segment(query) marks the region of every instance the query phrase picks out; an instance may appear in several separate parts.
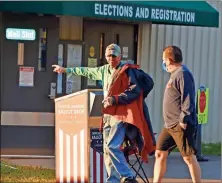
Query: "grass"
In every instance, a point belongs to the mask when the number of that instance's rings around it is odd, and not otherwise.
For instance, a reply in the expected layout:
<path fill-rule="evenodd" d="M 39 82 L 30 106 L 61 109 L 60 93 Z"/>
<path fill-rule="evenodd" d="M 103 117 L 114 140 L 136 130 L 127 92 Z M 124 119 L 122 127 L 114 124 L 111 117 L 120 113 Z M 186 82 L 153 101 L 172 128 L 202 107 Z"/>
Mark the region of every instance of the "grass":
<path fill-rule="evenodd" d="M 55 170 L 51 169 L 47 169 L 40 167 L 23 166 L 11 165 L 5 161 L 1 161 L 1 183 L 19 183 L 17 182 L 24 183 L 32 183 L 30 182 L 37 183 L 51 183 L 56 181 L 55 178 Z M 211 144 L 212 143 L 208 144 L 202 144 L 202 154 L 207 155 L 221 155 L 221 143 Z M 178 149 L 173 150 L 178 152 Z"/>
<path fill-rule="evenodd" d="M 221 143 L 206 143 L 208 144 L 203 143 L 202 146 L 202 154 L 205 155 L 212 155 L 221 156 Z M 175 147 L 174 152 L 178 152 L 178 149 L 176 148 Z"/>
<path fill-rule="evenodd" d="M 221 154 L 221 143 L 217 143 L 213 144 L 214 143 L 210 143 L 208 144 L 202 144 L 202 153 L 208 155 L 216 155 L 220 156 Z"/>
<path fill-rule="evenodd" d="M 55 182 L 55 170 L 50 169 L 46 169 L 39 167 L 23 166 L 11 165 L 4 161 L 1 161 L 1 183 L 19 183 L 17 182 L 26 183 L 24 182 L 46 183 Z"/>

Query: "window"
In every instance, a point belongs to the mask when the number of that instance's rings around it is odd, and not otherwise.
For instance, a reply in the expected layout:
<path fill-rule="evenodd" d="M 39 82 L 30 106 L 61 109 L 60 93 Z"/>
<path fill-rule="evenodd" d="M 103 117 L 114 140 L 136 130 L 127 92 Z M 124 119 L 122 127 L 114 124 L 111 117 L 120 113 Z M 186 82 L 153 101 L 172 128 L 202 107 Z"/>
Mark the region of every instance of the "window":
<path fill-rule="evenodd" d="M 116 44 L 119 45 L 119 34 L 116 34 L 115 41 Z"/>
<path fill-rule="evenodd" d="M 100 35 L 100 47 L 98 48 L 100 48 L 99 52 L 100 56 L 99 59 L 100 57 L 100 65 L 102 65 L 104 64 L 103 61 L 104 56 L 105 52 L 104 54 L 105 50 L 104 51 L 105 47 L 105 44 L 104 46 L 105 39 L 104 41 L 105 35 L 106 34 L 102 33 Z"/>

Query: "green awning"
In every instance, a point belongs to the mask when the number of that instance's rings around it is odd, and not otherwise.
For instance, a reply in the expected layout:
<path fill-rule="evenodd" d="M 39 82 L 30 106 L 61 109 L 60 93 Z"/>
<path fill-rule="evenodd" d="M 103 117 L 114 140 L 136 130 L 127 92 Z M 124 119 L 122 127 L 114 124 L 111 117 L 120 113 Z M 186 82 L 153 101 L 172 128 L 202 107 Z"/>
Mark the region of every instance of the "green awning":
<path fill-rule="evenodd" d="M 35 13 L 44 14 L 65 15 L 100 18 L 116 20 L 120 20 L 138 22 L 138 21 L 149 22 L 160 24 L 186 25 L 190 26 L 219 27 L 219 12 L 216 10 L 205 1 L 0 1 L 0 11 L 3 12 L 9 11 L 12 12 L 20 12 Z"/>

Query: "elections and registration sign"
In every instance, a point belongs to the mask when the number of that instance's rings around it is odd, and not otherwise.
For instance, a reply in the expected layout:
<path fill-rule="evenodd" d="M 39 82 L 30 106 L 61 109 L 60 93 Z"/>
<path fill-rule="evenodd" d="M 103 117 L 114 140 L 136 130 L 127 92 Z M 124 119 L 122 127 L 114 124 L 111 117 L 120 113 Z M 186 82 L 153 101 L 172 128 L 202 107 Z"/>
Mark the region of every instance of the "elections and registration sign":
<path fill-rule="evenodd" d="M 5 1 L 1 3 L 0 9 L 3 13 L 4 11 L 15 12 L 26 12 L 43 14 L 64 15 L 69 16 L 92 17 L 109 19 L 113 20 L 130 21 L 136 22 L 140 21 L 145 22 L 149 22 L 161 24 L 184 25 L 196 26 L 215 27 L 219 27 L 219 12 L 205 1 L 122 1 L 117 1 L 27 1 L 9 2 Z"/>
<path fill-rule="evenodd" d="M 198 90 L 197 102 L 198 112 L 198 123 L 201 124 L 206 124 L 208 121 L 208 112 L 209 96 L 209 88 L 201 87 Z"/>
<path fill-rule="evenodd" d="M 162 8 L 147 7 L 124 5 L 100 3 L 95 3 L 95 7 L 94 12 L 95 10 L 95 15 L 105 16 L 110 17 L 108 16 L 136 19 L 146 20 L 161 21 L 181 22 L 186 23 L 195 23 L 195 12 L 182 10 L 181 11 L 177 10 Z"/>

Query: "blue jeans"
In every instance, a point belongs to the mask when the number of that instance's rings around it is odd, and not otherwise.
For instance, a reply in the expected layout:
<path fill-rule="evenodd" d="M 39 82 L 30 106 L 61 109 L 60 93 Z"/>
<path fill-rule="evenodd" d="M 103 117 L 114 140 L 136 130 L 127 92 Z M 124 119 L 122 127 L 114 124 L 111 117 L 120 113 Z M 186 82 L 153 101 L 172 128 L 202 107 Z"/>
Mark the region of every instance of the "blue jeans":
<path fill-rule="evenodd" d="M 126 124 L 122 122 L 116 122 L 118 121 L 113 122 L 109 119 L 104 125 L 103 133 L 104 145 L 103 144 L 104 150 L 104 160 L 108 176 L 106 181 L 109 183 L 119 183 L 121 178 L 122 179 L 128 178 L 132 178 L 135 176 L 133 172 L 126 161 L 125 157 L 123 153 L 120 149 L 121 146 L 124 140 L 126 132 Z"/>

